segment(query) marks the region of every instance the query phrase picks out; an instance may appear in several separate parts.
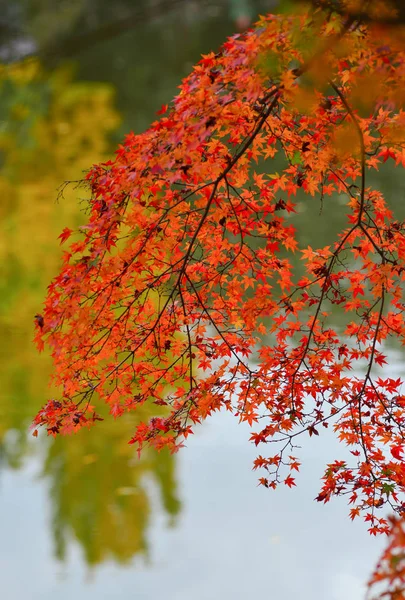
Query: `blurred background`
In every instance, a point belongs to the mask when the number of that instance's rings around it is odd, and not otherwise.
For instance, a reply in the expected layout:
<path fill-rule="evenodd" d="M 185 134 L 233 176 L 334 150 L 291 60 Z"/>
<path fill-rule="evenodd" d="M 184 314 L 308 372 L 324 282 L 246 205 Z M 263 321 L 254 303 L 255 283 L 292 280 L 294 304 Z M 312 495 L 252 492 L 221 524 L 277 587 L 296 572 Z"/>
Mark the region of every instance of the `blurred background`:
<path fill-rule="evenodd" d="M 333 440 L 315 440 L 302 452 L 306 462 L 297 490 L 270 492 L 256 486 L 256 475 L 250 471 L 255 450 L 249 446 L 247 429 L 225 414 L 205 424 L 177 457 L 145 451 L 140 460 L 127 443 L 135 424 L 134 417 L 106 420 L 93 429 L 68 438 L 34 440 L 28 430 L 31 420 L 48 396 L 49 359 L 33 348 L 33 316 L 40 311 L 47 285 L 58 270 L 61 252 L 57 238 L 63 228 L 83 224 L 80 186 L 61 187 L 64 181 L 78 181 L 92 164 L 108 159 L 126 132 L 144 130 L 155 117 L 156 111 L 176 94 L 177 86 L 202 54 L 217 49 L 227 36 L 247 28 L 261 13 L 288 9 L 290 2 L 256 0 L 0 0 L 0 530 L 0 568 L 4 600 L 67 598 L 108 600 L 122 597 L 150 600 L 161 594 L 169 600 L 242 599 L 253 597 L 287 599 L 297 595 L 303 600 L 359 600 L 382 541 L 370 540 L 362 523 L 349 523 L 345 501 L 324 507 L 314 504 L 324 463 L 337 457 Z M 334 214 L 318 227 L 319 207 L 299 209 L 301 242 L 326 244 L 332 229 L 343 220 L 339 203 L 334 203 Z M 379 182 L 386 192 L 401 200 L 405 184 L 388 173 Z M 404 357 L 392 348 L 390 369 L 399 370 Z M 147 407 L 137 418 L 148 418 Z"/>

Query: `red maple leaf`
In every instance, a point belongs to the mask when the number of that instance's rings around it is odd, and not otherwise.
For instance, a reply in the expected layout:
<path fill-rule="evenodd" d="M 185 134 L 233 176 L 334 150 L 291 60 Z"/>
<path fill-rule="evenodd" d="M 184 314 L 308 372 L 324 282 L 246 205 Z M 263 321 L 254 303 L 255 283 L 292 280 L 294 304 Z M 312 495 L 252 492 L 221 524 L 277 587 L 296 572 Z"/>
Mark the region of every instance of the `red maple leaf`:
<path fill-rule="evenodd" d="M 72 235 L 73 231 L 73 230 L 67 227 L 65 227 L 62 232 L 58 237 L 61 241 L 60 240 L 60 244 L 62 244 Z"/>

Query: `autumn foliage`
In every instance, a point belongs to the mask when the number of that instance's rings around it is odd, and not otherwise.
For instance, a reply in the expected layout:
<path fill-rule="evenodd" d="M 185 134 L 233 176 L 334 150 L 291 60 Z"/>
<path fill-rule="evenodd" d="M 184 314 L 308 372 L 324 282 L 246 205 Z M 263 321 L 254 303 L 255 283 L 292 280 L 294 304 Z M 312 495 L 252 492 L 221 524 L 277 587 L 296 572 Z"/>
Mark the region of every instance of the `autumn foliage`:
<path fill-rule="evenodd" d="M 44 310 L 36 319 L 36 342 L 40 350 L 46 344 L 54 357 L 54 382 L 61 390 L 60 398 L 51 399 L 37 415 L 34 426 L 44 425 L 50 434 L 69 433 L 98 421 L 97 406 L 106 401 L 114 418 L 147 403 L 166 407 L 166 412 L 139 426 L 130 441 L 140 450 L 146 443 L 176 451 L 197 424 L 216 411 L 229 410 L 252 427 L 251 441 L 262 449 L 254 464 L 263 487 L 295 486 L 294 475 L 300 468 L 296 439 L 318 435 L 327 427 L 349 448 L 351 460 L 337 460 L 327 465 L 317 500 L 327 503 L 333 496 L 347 495 L 352 519 L 363 513 L 372 534 L 390 531 L 390 524 L 377 509 L 385 505 L 400 513 L 404 510 L 405 472 L 404 455 L 405 399 L 402 379 L 384 375 L 386 339 L 393 338 L 404 344 L 405 223 L 397 219 L 381 192 L 370 184 L 370 173 L 385 164 L 404 167 L 405 38 L 401 29 L 386 29 L 380 24 L 364 24 L 352 17 L 313 10 L 290 16 L 267 15 L 249 32 L 231 37 L 218 52 L 203 56 L 173 101 L 143 135 L 129 134 L 111 162 L 94 166 L 85 177 L 91 191 L 87 221 L 64 254 L 61 272 L 50 284 Z M 348 225 L 325 247 L 300 247 L 297 234 L 300 216 L 293 218 L 298 194 L 300 202 L 317 203 L 328 220 L 328 204 L 343 200 Z M 65 244 L 74 232 L 66 228 L 59 237 Z"/>

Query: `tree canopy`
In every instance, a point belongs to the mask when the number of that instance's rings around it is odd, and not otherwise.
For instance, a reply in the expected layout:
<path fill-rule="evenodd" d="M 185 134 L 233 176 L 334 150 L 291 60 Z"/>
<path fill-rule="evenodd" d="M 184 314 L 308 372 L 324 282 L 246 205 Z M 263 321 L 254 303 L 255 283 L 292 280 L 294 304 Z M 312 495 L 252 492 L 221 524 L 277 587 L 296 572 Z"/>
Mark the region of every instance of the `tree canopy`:
<path fill-rule="evenodd" d="M 401 28 L 387 27 L 385 17 L 363 22 L 355 12 L 332 6 L 262 17 L 253 29 L 229 38 L 218 52 L 205 55 L 181 85 L 179 94 L 144 134 L 129 134 L 117 151 L 115 159 L 92 167 L 85 180 L 91 191 L 86 223 L 76 233 L 67 227 L 60 236 L 61 244 L 71 240 L 59 275 L 51 282 L 43 311 L 36 316 L 36 342 L 40 350 L 47 344 L 54 361 L 53 383 L 61 390 L 60 398 L 51 398 L 35 417 L 34 426 L 45 426 L 49 434 L 70 433 L 100 420 L 96 407 L 105 402 L 114 418 L 145 405 L 156 406 L 156 416 L 138 425 L 129 441 L 141 451 L 145 444 L 176 451 L 195 427 L 215 411 L 228 410 L 251 426 L 251 440 L 262 450 L 254 464 L 263 487 L 296 486 L 294 474 L 300 467 L 297 438 L 316 436 L 329 427 L 350 450 L 351 459 L 327 463 L 317 501 L 327 502 L 334 496 L 347 495 L 352 519 L 363 514 L 372 534 L 391 531 L 391 523 L 376 510 L 387 504 L 400 515 L 405 507 L 404 429 L 405 425 L 403 379 L 385 375 L 385 346 L 390 337 L 404 344 L 405 224 L 395 215 L 391 203 L 372 182 L 371 174 L 387 162 L 404 167 L 405 36 Z M 325 247 L 302 247 L 298 241 L 299 215 L 295 217 L 298 202 L 317 203 L 328 220 L 328 204 L 340 201 L 348 222 Z M 402 521 L 393 521 L 395 537 L 373 579 L 390 579 Z"/>

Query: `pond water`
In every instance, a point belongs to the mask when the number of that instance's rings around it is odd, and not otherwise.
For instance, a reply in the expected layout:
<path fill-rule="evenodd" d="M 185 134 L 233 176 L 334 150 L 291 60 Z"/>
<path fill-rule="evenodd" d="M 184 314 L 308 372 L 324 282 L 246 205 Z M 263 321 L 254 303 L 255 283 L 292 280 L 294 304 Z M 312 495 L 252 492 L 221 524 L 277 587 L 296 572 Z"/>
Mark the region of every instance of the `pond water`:
<path fill-rule="evenodd" d="M 67 3 L 61 15 L 48 3 L 29 14 L 19 35 L 4 41 L 1 56 L 14 59 L 27 51 L 35 53 L 29 61 L 18 60 L 0 68 L 0 366 L 0 562 L 3 597 L 8 600 L 66 598 L 111 600 L 120 597 L 150 600 L 163 595 L 167 600 L 244 599 L 252 597 L 312 600 L 359 600 L 364 597 L 364 585 L 384 541 L 370 538 L 362 522 L 349 522 L 345 500 L 324 506 L 314 502 L 325 463 L 340 456 L 332 439 L 315 439 L 301 451 L 305 462 L 296 489 L 271 492 L 257 486 L 257 475 L 250 470 L 256 451 L 248 442 L 249 430 L 228 415 L 218 415 L 201 427 L 177 456 L 147 452 L 139 459 L 127 443 L 135 423 L 133 418 L 105 421 L 89 432 L 58 440 L 32 439 L 28 429 L 31 420 L 48 395 L 49 360 L 33 349 L 33 315 L 40 309 L 47 285 L 58 268 L 60 253 L 57 237 L 64 226 L 76 226 L 83 221 L 80 186 L 58 187 L 66 180 L 77 180 L 94 163 L 108 158 L 125 132 L 145 129 L 161 105 L 172 98 L 180 81 L 202 54 L 214 49 L 240 24 L 259 12 L 260 3 L 237 0 L 234 4 L 194 2 L 150 14 L 122 33 L 108 33 L 108 10 L 98 30 L 105 31 L 96 40 L 85 33 L 73 44 L 56 44 L 60 31 L 71 33 L 83 3 Z M 302 243 L 328 243 L 334 225 L 341 217 L 341 205 L 328 206 L 329 215 L 318 216 L 318 208 L 299 213 Z M 397 205 L 403 204 L 404 182 L 385 172 L 378 182 Z M 404 356 L 390 349 L 390 375 L 401 369 Z M 7 16 L 11 24 L 19 23 L 18 3 L 9 2 Z M 129 3 L 123 0 L 116 7 L 122 25 Z M 100 10 L 108 5 L 100 1 L 95 3 Z"/>

